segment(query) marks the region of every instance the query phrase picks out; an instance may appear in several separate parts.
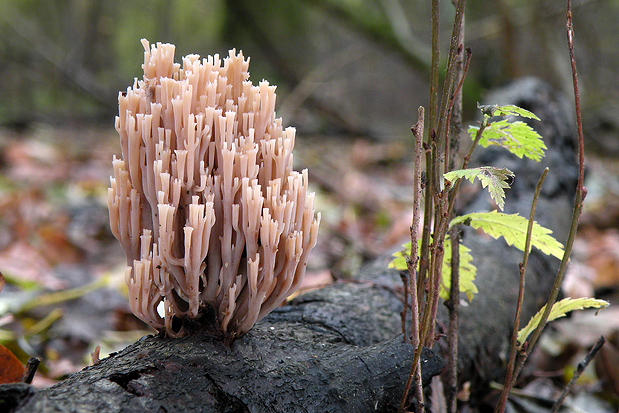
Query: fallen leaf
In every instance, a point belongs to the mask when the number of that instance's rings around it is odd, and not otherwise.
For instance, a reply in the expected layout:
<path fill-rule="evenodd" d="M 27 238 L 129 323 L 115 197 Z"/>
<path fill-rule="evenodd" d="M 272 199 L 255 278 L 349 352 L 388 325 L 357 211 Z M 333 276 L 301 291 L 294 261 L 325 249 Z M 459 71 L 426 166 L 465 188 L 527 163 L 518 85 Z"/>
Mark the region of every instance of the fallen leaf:
<path fill-rule="evenodd" d="M 25 368 L 21 362 L 17 358 L 8 348 L 0 344 L 0 384 L 19 382 L 25 370 Z"/>
<path fill-rule="evenodd" d="M 589 253 L 587 259 L 587 264 L 594 269 L 594 278 L 592 282 L 595 289 L 607 288 L 611 288 L 619 286 L 619 251 L 619 232 L 615 229 L 610 229 L 597 232 L 597 234 L 587 234 L 595 236 L 589 239 Z"/>
<path fill-rule="evenodd" d="M 66 282 L 58 278 L 53 274 L 52 267 L 42 254 L 29 244 L 24 242 L 15 242 L 6 249 L 0 252 L 0 269 L 13 283 L 13 279 L 20 282 L 32 282 L 56 291 L 67 287 Z"/>
<path fill-rule="evenodd" d="M 92 365 L 96 365 L 100 364 L 100 355 L 101 345 L 97 345 L 92 353 L 91 352 Z"/>
<path fill-rule="evenodd" d="M 330 270 L 322 270 L 320 271 L 308 272 L 304 277 L 303 281 L 300 288 L 305 291 L 323 287 L 333 283 L 333 278 Z"/>

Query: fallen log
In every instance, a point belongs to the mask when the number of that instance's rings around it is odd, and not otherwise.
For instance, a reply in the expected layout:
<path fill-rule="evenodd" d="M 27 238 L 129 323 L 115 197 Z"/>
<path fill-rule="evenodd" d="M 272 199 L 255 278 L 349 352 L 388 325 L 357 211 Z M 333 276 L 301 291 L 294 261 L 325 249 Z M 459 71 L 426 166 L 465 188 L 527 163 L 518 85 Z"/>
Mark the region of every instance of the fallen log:
<path fill-rule="evenodd" d="M 120 411 L 127 412 L 150 411 L 269 412 L 293 411 L 298 412 L 396 411 L 413 358 L 414 349 L 397 335 L 399 330 L 398 298 L 392 291 L 371 283 L 340 283 L 303 296 L 290 305 L 277 309 L 239 340 L 227 343 L 210 334 L 203 332 L 177 339 L 148 336 L 51 387 L 40 391 L 23 384 L 0 385 L 0 400 L 6 411 L 25 412 L 68 411 Z M 425 383 L 442 370 L 442 359 L 426 348 L 422 354 L 422 375 Z"/>

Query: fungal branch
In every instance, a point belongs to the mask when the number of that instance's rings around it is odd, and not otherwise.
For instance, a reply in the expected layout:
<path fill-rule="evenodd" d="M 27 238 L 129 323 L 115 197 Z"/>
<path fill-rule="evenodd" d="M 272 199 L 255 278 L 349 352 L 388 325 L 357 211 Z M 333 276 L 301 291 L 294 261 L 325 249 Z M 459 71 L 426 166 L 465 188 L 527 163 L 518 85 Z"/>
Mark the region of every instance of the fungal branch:
<path fill-rule="evenodd" d="M 144 76 L 119 96 L 119 114 L 116 118 L 116 128 L 120 136 L 122 156 L 113 160 L 114 173 L 108 193 L 111 229 L 123 247 L 127 258 L 126 279 L 132 311 L 146 323 L 173 336 L 185 335 L 183 320 L 198 318 L 203 312 L 214 311 L 219 329 L 230 337 L 242 335 L 300 286 L 310 250 L 315 246 L 320 218 L 313 210 L 314 195 L 308 192 L 308 171 L 294 172 L 292 164 L 296 129 L 283 127 L 275 112 L 275 87 L 263 80 L 256 87 L 249 79 L 248 60 L 234 50 L 223 60 L 217 55 L 201 59 L 198 55 L 186 55 L 180 64 L 174 62 L 175 45 L 158 43 L 154 46 L 142 39 L 144 50 Z"/>

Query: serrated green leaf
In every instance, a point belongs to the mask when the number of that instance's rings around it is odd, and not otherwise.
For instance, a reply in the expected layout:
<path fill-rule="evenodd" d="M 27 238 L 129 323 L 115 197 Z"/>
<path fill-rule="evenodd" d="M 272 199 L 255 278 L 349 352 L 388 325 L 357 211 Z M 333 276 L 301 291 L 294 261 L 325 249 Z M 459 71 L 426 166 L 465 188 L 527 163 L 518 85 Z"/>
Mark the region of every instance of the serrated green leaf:
<path fill-rule="evenodd" d="M 479 106 L 483 113 L 487 113 L 490 117 L 499 116 L 505 117 L 510 116 L 519 116 L 536 120 L 540 120 L 535 114 L 525 109 L 519 107 L 515 105 L 484 105 L 486 106 Z"/>
<path fill-rule="evenodd" d="M 564 317 L 569 311 L 580 310 L 587 308 L 595 308 L 602 309 L 606 308 L 609 304 L 608 302 L 603 300 L 590 298 L 579 298 L 575 299 L 571 298 L 566 298 L 557 302 L 553 305 L 547 321 L 549 322 L 558 318 Z M 529 322 L 523 329 L 519 330 L 517 340 L 521 346 L 528 337 L 537 327 L 540 322 L 546 306 L 544 306 Z"/>
<path fill-rule="evenodd" d="M 510 122 L 506 120 L 501 120 L 495 122 L 489 123 L 484 130 L 478 144 L 483 147 L 487 147 L 491 145 L 498 145 L 508 150 L 512 153 L 521 158 L 525 156 L 536 161 L 540 161 L 544 155 L 547 148 L 543 141 L 542 137 L 533 129 L 528 125 L 522 121 Z M 469 132 L 473 140 L 474 139 L 480 127 L 470 127 Z"/>
<path fill-rule="evenodd" d="M 460 292 L 465 293 L 470 302 L 479 289 L 474 285 L 474 281 L 476 274 L 476 268 L 472 263 L 473 259 L 468 248 L 460 243 L 459 250 L 459 261 L 460 265 L 459 280 L 459 286 Z M 440 297 L 445 300 L 449 299 L 449 294 L 451 282 L 451 244 L 448 236 L 444 243 L 444 255 L 442 267 L 442 279 L 439 292 Z M 397 252 L 393 254 L 393 260 L 389 263 L 388 268 L 393 268 L 400 271 L 405 271 L 408 269 L 406 261 L 411 252 L 411 243 L 409 242 L 403 245 L 403 250 Z"/>
<path fill-rule="evenodd" d="M 411 242 L 403 244 L 403 249 L 392 254 L 393 260 L 388 264 L 388 268 L 393 268 L 399 271 L 403 271 L 408 269 L 407 262 L 407 258 L 411 253 Z"/>
<path fill-rule="evenodd" d="M 459 248 L 459 288 L 460 292 L 465 293 L 470 303 L 478 290 L 474 283 L 476 275 L 476 267 L 472 264 L 473 258 L 470 253 L 470 249 L 460 243 Z M 451 283 L 451 240 L 447 237 L 444 243 L 444 255 L 442 269 L 442 275 L 439 295 L 444 301 L 449 299 Z"/>
<path fill-rule="evenodd" d="M 494 238 L 497 239 L 503 236 L 508 245 L 512 245 L 522 251 L 524 250 L 529 220 L 517 214 L 506 214 L 495 211 L 488 212 L 472 213 L 454 218 L 450 223 L 450 228 L 455 225 L 460 224 L 470 225 L 474 228 L 482 230 Z M 537 248 L 546 254 L 554 256 L 561 259 L 563 255 L 563 245 L 551 236 L 552 231 L 534 222 L 531 237 L 531 245 Z"/>
<path fill-rule="evenodd" d="M 487 188 L 492 198 L 501 210 L 504 208 L 504 204 L 505 194 L 504 189 L 509 188 L 509 184 L 507 182 L 508 177 L 513 177 L 514 175 L 508 168 L 498 168 L 489 166 L 485 166 L 461 170 L 455 170 L 444 174 L 444 178 L 450 181 L 454 181 L 459 178 L 465 178 L 472 182 L 477 178 L 481 183 L 483 188 Z"/>
<path fill-rule="evenodd" d="M 398 251 L 392 254 L 393 260 L 388 264 L 388 268 L 393 268 L 399 271 L 404 271 L 408 269 L 407 262 L 407 258 L 411 253 L 411 241 L 403 245 L 403 250 Z"/>

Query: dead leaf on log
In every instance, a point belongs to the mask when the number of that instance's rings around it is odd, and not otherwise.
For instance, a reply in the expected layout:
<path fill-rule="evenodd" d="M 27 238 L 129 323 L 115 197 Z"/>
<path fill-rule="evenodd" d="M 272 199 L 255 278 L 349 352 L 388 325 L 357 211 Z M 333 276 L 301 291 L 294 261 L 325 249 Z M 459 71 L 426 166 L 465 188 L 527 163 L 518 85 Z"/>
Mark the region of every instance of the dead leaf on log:
<path fill-rule="evenodd" d="M 19 382 L 25 370 L 24 366 L 22 364 L 12 352 L 6 347 L 0 344 L 0 384 Z"/>

